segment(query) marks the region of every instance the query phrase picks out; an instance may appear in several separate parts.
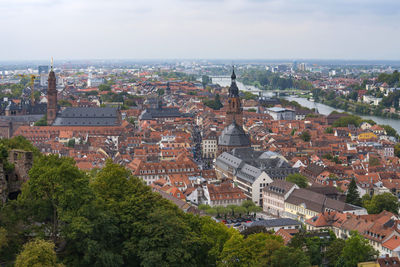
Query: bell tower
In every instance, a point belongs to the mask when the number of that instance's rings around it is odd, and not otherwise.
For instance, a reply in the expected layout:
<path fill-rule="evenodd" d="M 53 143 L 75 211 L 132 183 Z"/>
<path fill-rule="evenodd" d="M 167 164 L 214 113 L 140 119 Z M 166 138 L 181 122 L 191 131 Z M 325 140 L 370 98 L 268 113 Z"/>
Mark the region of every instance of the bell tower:
<path fill-rule="evenodd" d="M 57 98 L 56 81 L 56 77 L 53 68 L 53 60 L 52 58 L 51 65 L 51 69 L 49 73 L 48 79 L 47 100 L 48 100 L 47 105 L 47 125 L 51 126 L 56 117 L 57 113 Z"/>
<path fill-rule="evenodd" d="M 243 123 L 243 111 L 241 105 L 239 94 L 239 89 L 236 83 L 236 77 L 235 72 L 233 66 L 233 69 L 231 77 L 231 84 L 229 89 L 228 102 L 228 106 L 226 114 L 226 126 L 228 126 L 234 122 L 239 126 L 242 127 Z"/>

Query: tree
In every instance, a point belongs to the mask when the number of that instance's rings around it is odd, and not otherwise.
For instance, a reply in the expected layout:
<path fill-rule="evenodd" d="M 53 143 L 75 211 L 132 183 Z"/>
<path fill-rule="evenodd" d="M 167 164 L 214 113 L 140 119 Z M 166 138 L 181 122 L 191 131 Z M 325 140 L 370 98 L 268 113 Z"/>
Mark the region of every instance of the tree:
<path fill-rule="evenodd" d="M 250 235 L 246 238 L 239 234 L 235 232 L 231 237 L 225 244 L 220 257 L 220 261 L 218 262 L 218 266 L 268 266 L 267 264 L 271 261 L 271 257 L 272 253 L 278 249 L 283 246 L 283 242 L 282 237 L 263 233 L 254 234 Z"/>
<path fill-rule="evenodd" d="M 339 261 L 343 260 L 344 266 L 349 267 L 357 266 L 358 263 L 373 260 L 375 260 L 378 255 L 378 252 L 374 250 L 372 246 L 370 246 L 367 240 L 355 231 L 352 231 L 349 238 L 345 242 L 340 258 L 342 258 L 337 260 Z"/>
<path fill-rule="evenodd" d="M 394 147 L 394 152 L 395 156 L 399 157 L 400 159 L 400 143 L 396 143 L 396 145 Z"/>
<path fill-rule="evenodd" d="M 100 91 L 111 91 L 111 86 L 108 84 L 100 84 L 98 88 L 99 88 Z"/>
<path fill-rule="evenodd" d="M 330 244 L 325 253 L 325 256 L 328 261 L 328 263 L 330 267 L 334 267 L 337 266 L 338 258 L 339 260 L 339 254 L 340 256 L 345 245 L 345 240 L 343 239 L 337 238 L 339 239 L 336 239 Z"/>
<path fill-rule="evenodd" d="M 203 88 L 206 88 L 207 85 L 212 82 L 211 78 L 210 77 L 206 75 L 202 75 L 202 84 Z"/>
<path fill-rule="evenodd" d="M 7 230 L 4 228 L 0 227 L 0 252 L 3 246 L 4 248 L 7 244 Z"/>
<path fill-rule="evenodd" d="M 271 235 L 271 232 L 267 231 L 265 227 L 263 226 L 253 226 L 251 227 L 247 227 L 245 230 L 241 231 L 241 234 L 246 238 L 250 235 L 258 233 L 270 233 Z"/>
<path fill-rule="evenodd" d="M 30 266 L 34 267 L 36 266 L 47 267 L 64 266 L 57 263 L 57 259 L 56 254 L 54 250 L 54 244 L 51 242 L 39 239 L 34 240 L 29 242 L 24 245 L 23 249 L 16 259 L 15 266 L 18 267 L 23 267 Z"/>
<path fill-rule="evenodd" d="M 68 222 L 79 219 L 77 211 L 82 208 L 87 200 L 90 196 L 89 189 L 89 180 L 87 176 L 75 166 L 74 160 L 70 158 L 58 157 L 58 155 L 51 155 L 47 156 L 42 156 L 36 159 L 34 164 L 29 173 L 30 179 L 23 185 L 20 199 L 20 205 L 26 209 L 28 220 L 40 223 L 40 229 L 44 235 L 48 235 L 56 245 L 60 238 L 60 234 L 68 228 Z M 33 223 L 31 227 L 35 227 Z"/>
<path fill-rule="evenodd" d="M 236 218 L 237 217 L 242 217 L 242 215 L 246 215 L 244 214 L 248 213 L 248 208 L 241 206 L 237 206 L 235 209 Z"/>
<path fill-rule="evenodd" d="M 198 207 L 199 210 L 203 210 L 204 211 L 210 208 L 212 208 L 207 204 L 200 204 Z"/>
<path fill-rule="evenodd" d="M 215 96 L 214 102 L 215 100 L 215 104 L 218 110 L 223 107 L 223 105 L 220 100 L 220 96 L 221 95 L 217 94 Z"/>
<path fill-rule="evenodd" d="M 34 126 L 47 126 L 47 115 L 46 113 L 43 117 L 34 123 Z"/>
<path fill-rule="evenodd" d="M 286 177 L 286 181 L 294 183 L 300 187 L 301 188 L 306 188 L 308 185 L 308 181 L 306 177 L 298 173 L 293 173 L 295 174 L 291 174 Z"/>
<path fill-rule="evenodd" d="M 366 200 L 365 202 L 365 206 L 369 214 L 377 214 L 385 210 L 391 212 L 395 214 L 398 214 L 399 207 L 399 203 L 397 197 L 390 193 L 382 193 L 384 194 L 374 195 L 370 201 Z"/>
<path fill-rule="evenodd" d="M 310 263 L 310 259 L 308 257 L 301 249 L 284 246 L 272 253 L 271 265 L 269 266 L 276 267 L 286 266 L 301 267 L 307 267 L 311 265 Z"/>
<path fill-rule="evenodd" d="M 185 223 L 183 216 L 177 216 L 177 211 L 174 209 L 165 209 L 162 207 L 156 209 L 148 215 L 147 223 L 141 227 L 143 237 L 139 239 L 137 245 L 138 255 L 141 260 L 141 265 L 150 267 L 153 266 L 185 266 L 193 264 L 192 260 L 192 255 L 187 248 L 191 246 L 192 241 L 191 238 L 190 229 Z"/>
<path fill-rule="evenodd" d="M 357 128 L 361 123 L 363 121 L 361 117 L 354 115 L 347 114 L 349 115 L 342 117 L 341 117 L 338 119 L 333 123 L 333 127 L 348 127 L 348 125 L 355 125 Z"/>
<path fill-rule="evenodd" d="M 387 135 L 392 136 L 397 138 L 398 136 L 398 134 L 396 130 L 392 127 L 388 125 L 378 125 L 385 129 Z"/>
<path fill-rule="evenodd" d="M 204 105 L 205 105 L 215 110 L 218 110 L 222 108 L 223 106 L 220 100 L 220 95 L 218 94 L 216 94 L 214 98 L 214 100 L 203 100 Z"/>
<path fill-rule="evenodd" d="M 220 223 L 215 223 L 211 218 L 203 216 L 204 217 L 192 216 L 189 215 L 192 221 L 194 221 L 198 226 L 198 228 L 194 227 L 192 222 L 191 226 L 196 232 L 200 233 L 200 237 L 204 245 L 203 249 L 206 257 L 202 257 L 200 261 L 202 261 L 204 266 L 214 265 L 218 260 L 226 242 L 233 236 L 231 235 L 237 234 L 237 230 L 231 228 L 227 228 L 224 224 Z M 202 251 L 198 249 L 196 255 L 202 255 L 198 252 Z"/>
<path fill-rule="evenodd" d="M 259 97 L 258 96 L 250 92 L 246 91 L 243 93 L 243 98 L 246 100 L 255 100 Z"/>
<path fill-rule="evenodd" d="M 160 87 L 157 91 L 157 93 L 160 97 L 161 96 L 165 94 L 165 90 L 161 88 Z"/>
<path fill-rule="evenodd" d="M 258 206 L 256 206 L 254 202 L 250 200 L 243 201 L 241 207 L 236 208 L 236 213 L 239 213 L 240 217 L 243 213 L 247 212 L 248 216 L 251 212 L 252 214 L 253 212 L 255 217 L 255 213 L 258 212 L 262 211 L 262 208 Z"/>
<path fill-rule="evenodd" d="M 311 136 L 309 132 L 307 131 L 303 131 L 300 136 L 300 137 L 303 141 L 308 142 L 311 140 Z"/>
<path fill-rule="evenodd" d="M 75 140 L 73 137 L 71 140 L 70 138 L 67 144 L 67 146 L 73 148 L 75 145 Z"/>
<path fill-rule="evenodd" d="M 321 265 L 323 261 L 323 256 L 324 256 L 321 252 L 325 250 L 333 240 L 337 239 L 335 235 L 332 231 L 328 230 L 327 232 L 323 232 L 314 234 L 304 231 L 301 231 L 294 236 L 287 246 L 303 250 L 308 257 L 311 265 Z"/>
<path fill-rule="evenodd" d="M 329 134 L 333 134 L 334 132 L 332 127 L 328 127 L 325 129 L 325 133 Z"/>
<path fill-rule="evenodd" d="M 346 197 L 346 203 L 349 203 L 357 206 L 361 206 L 362 204 L 361 200 L 357 187 L 357 185 L 354 178 L 353 178 L 350 183 L 348 189 L 348 191 Z"/>

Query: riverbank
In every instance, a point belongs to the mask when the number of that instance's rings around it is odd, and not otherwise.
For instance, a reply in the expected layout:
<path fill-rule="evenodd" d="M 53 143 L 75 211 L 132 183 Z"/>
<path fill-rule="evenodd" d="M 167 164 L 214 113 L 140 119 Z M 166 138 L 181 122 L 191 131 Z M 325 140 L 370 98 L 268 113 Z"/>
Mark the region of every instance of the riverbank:
<path fill-rule="evenodd" d="M 394 119 L 400 119 L 400 114 L 387 112 L 387 109 L 385 109 L 380 106 L 375 106 L 368 104 L 357 102 L 350 101 L 341 97 L 336 97 L 336 98 L 329 100 L 325 98 L 316 98 L 316 101 L 332 107 L 341 109 L 348 112 L 359 115 L 371 115 L 379 117 Z"/>
<path fill-rule="evenodd" d="M 312 109 L 313 108 L 317 109 L 318 112 L 323 115 L 328 115 L 332 112 L 334 111 L 341 112 L 345 112 L 345 110 L 337 108 L 332 107 L 321 103 L 309 101 L 308 99 L 294 96 L 288 96 L 283 98 L 290 101 L 294 101 L 305 107 Z M 380 117 L 371 115 L 366 115 L 358 114 L 351 112 L 349 112 L 349 113 L 360 116 L 361 118 L 374 120 L 377 124 L 384 125 L 389 125 L 395 129 L 399 134 L 400 132 L 400 120 L 396 119 Z"/>

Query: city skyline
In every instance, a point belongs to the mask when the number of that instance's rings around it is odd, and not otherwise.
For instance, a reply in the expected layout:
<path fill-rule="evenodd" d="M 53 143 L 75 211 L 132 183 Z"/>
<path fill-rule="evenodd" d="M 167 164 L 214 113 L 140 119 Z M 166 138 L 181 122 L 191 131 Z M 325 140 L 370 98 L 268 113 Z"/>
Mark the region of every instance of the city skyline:
<path fill-rule="evenodd" d="M 86 58 L 97 59 L 144 59 L 148 60 L 163 59 L 280 59 L 294 60 L 305 59 L 371 60 L 400 60 L 400 53 L 395 45 L 400 41 L 398 22 L 400 3 L 392 0 L 378 1 L 327 1 L 323 3 L 308 1 L 219 0 L 215 1 L 205 0 L 184 1 L 180 0 L 126 1 L 74 1 L 22 0 L 14 1 L 4 0 L 0 5 L 2 28 L 0 34 L 4 37 L 0 52 L 0 61 L 21 60 L 43 60 L 53 56 L 58 59 L 73 60 Z"/>

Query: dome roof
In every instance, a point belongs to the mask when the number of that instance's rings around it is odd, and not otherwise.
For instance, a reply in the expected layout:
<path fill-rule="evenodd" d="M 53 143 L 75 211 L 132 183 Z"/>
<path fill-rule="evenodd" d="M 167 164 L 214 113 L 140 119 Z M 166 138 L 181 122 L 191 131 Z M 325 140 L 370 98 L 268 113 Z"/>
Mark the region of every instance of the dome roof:
<path fill-rule="evenodd" d="M 226 127 L 224 129 L 222 133 L 219 137 L 219 141 L 218 145 L 223 146 L 227 146 L 246 147 L 250 147 L 251 145 L 250 140 L 246 133 L 244 132 L 243 128 L 239 126 L 234 122 L 233 123 Z"/>

